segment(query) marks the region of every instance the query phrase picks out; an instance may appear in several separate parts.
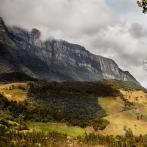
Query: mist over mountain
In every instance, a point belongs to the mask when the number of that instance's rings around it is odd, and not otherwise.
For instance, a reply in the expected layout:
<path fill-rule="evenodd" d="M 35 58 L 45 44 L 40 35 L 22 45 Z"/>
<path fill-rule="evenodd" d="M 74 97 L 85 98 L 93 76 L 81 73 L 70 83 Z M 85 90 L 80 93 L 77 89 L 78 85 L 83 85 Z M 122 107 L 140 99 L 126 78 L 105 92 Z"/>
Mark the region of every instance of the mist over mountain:
<path fill-rule="evenodd" d="M 121 70 L 117 64 L 111 59 L 96 55 L 93 54 L 88 51 L 82 46 L 75 44 L 70 43 L 66 41 L 60 40 L 51 39 L 44 41 L 40 40 L 41 33 L 38 29 L 34 28 L 29 32 L 22 28 L 16 27 L 10 27 L 6 26 L 2 18 L 0 18 L 0 68 L 1 66 L 0 74 L 4 77 L 5 73 L 7 76 L 15 73 L 20 73 L 34 79 L 50 81 L 95 81 L 103 79 L 114 79 L 126 81 L 132 81 L 138 83 L 136 79 L 127 71 Z M 7 78 L 3 79 L 7 80 Z"/>

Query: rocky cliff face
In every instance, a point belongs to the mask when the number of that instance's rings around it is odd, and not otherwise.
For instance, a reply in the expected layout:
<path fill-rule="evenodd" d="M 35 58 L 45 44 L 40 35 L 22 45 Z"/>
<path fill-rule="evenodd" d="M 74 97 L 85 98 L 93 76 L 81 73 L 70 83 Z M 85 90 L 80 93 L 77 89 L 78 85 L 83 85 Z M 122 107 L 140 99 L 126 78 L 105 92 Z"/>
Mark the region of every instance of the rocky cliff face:
<path fill-rule="evenodd" d="M 121 70 L 115 62 L 111 59 L 106 58 L 92 54 L 83 47 L 79 45 L 70 43 L 62 40 L 52 40 L 40 41 L 40 31 L 36 29 L 33 29 L 29 32 L 23 29 L 16 27 L 6 27 L 2 19 L 0 19 L 0 41 L 1 45 L 0 50 L 0 55 L 5 62 L 9 62 L 11 68 L 8 70 L 1 70 L 0 73 L 11 72 L 22 72 L 32 77 L 43 80 L 52 81 L 94 81 L 102 79 L 115 79 L 120 80 L 137 82 L 133 76 L 128 72 Z M 5 63 L 5 65 L 1 65 L 3 64 L 2 62 L 0 66 L 7 67 L 9 63 Z M 9 58 L 6 57 L 9 55 Z"/>

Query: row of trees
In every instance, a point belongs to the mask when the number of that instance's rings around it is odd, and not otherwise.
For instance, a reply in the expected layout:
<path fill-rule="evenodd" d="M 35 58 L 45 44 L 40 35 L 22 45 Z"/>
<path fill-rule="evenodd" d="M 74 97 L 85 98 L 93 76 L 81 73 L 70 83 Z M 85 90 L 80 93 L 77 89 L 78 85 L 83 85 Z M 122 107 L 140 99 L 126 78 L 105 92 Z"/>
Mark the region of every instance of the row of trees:
<path fill-rule="evenodd" d="M 132 132 L 129 129 L 124 136 L 120 136 L 106 135 L 106 136 L 98 134 L 85 134 L 85 138 L 80 137 L 74 138 L 61 134 L 53 132 L 51 133 L 35 132 L 36 131 L 25 133 L 21 132 L 11 131 L 8 133 L 6 133 L 0 134 L 0 145 L 3 146 L 9 146 L 13 147 L 17 146 L 26 147 L 24 146 L 30 147 L 34 146 L 39 147 L 39 146 L 46 147 L 51 146 L 49 147 L 64 146 L 78 146 L 96 146 L 103 145 L 111 147 L 135 147 L 140 146 L 144 147 L 147 146 L 147 135 L 143 136 L 142 135 L 138 136 L 134 136 Z"/>

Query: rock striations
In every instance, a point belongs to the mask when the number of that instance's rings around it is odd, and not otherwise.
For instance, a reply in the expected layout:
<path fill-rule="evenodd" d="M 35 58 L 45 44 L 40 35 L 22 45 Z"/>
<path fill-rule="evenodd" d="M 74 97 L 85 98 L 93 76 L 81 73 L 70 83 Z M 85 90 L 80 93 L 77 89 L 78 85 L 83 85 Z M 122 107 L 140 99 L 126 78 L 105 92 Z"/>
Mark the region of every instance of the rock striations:
<path fill-rule="evenodd" d="M 94 81 L 102 79 L 114 79 L 126 81 L 132 81 L 138 83 L 136 80 L 129 72 L 121 70 L 115 62 L 111 59 L 96 55 L 92 54 L 83 47 L 79 45 L 70 43 L 62 40 L 51 40 L 41 41 L 40 36 L 41 34 L 39 30 L 33 29 L 29 32 L 24 29 L 16 27 L 10 27 L 6 26 L 2 18 L 0 18 L 0 65 L 1 71 L 0 69 L 0 74 L 10 74 L 14 72 L 20 72 L 25 74 L 29 76 L 40 80 L 55 81 Z"/>

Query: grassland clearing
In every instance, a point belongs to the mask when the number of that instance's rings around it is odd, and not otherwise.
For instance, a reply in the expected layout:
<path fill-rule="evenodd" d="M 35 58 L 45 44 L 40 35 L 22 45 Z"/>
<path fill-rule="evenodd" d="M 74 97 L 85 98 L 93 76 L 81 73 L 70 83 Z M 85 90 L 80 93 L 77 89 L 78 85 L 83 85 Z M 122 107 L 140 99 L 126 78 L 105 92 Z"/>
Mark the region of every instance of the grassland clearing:
<path fill-rule="evenodd" d="M 104 110 L 105 110 L 107 114 L 108 115 L 104 118 L 107 119 L 110 123 L 106 128 L 104 131 L 99 131 L 103 134 L 116 135 L 124 135 L 126 131 L 125 129 L 128 128 L 130 128 L 134 134 L 134 135 L 138 135 L 143 134 L 143 135 L 147 134 L 147 100 L 146 93 L 145 93 L 142 91 L 133 90 L 135 91 L 129 91 L 121 90 L 121 92 L 123 95 L 124 99 L 125 99 L 132 103 L 133 107 L 128 110 L 123 109 L 125 108 L 124 101 L 120 98 L 122 97 L 114 98 L 101 98 L 99 99 L 99 103 Z"/>
<path fill-rule="evenodd" d="M 10 101 L 23 102 L 25 100 L 26 100 L 27 97 L 28 87 L 27 83 L 12 83 L 10 84 L 1 84 L 0 87 L 0 94 L 1 94 L 5 97 Z"/>
<path fill-rule="evenodd" d="M 67 126 L 66 124 L 60 123 L 54 123 L 50 122 L 46 123 L 36 122 L 28 122 L 27 124 L 29 129 L 32 131 L 46 132 L 46 133 L 50 132 L 54 132 L 64 134 L 68 136 L 74 137 L 78 137 L 79 136 L 83 137 L 85 136 L 85 132 L 84 129 L 83 129 L 79 127 Z"/>

